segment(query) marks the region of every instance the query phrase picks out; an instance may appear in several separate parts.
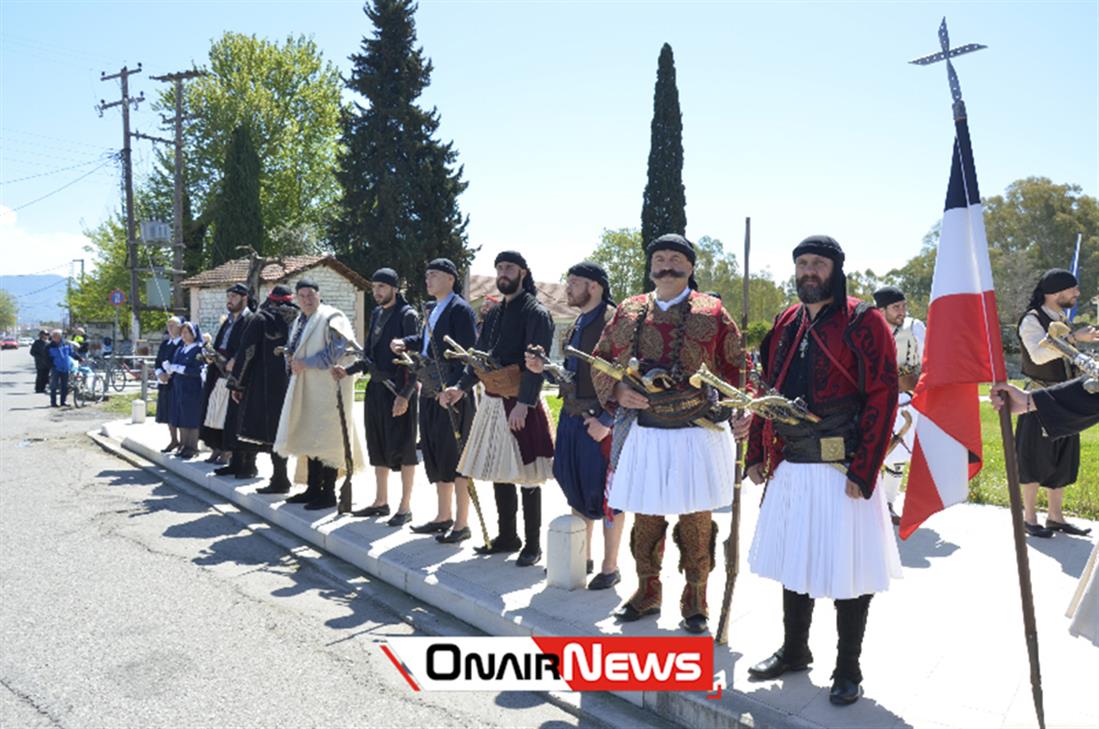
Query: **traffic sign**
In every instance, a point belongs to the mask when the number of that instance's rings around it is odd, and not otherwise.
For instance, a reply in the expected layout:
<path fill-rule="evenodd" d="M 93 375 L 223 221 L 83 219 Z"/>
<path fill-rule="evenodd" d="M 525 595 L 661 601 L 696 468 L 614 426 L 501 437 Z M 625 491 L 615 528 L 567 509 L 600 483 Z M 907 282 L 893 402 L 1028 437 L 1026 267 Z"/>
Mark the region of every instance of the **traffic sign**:
<path fill-rule="evenodd" d="M 126 295 L 121 289 L 114 289 L 109 295 L 109 300 L 111 304 L 117 307 L 126 303 Z"/>

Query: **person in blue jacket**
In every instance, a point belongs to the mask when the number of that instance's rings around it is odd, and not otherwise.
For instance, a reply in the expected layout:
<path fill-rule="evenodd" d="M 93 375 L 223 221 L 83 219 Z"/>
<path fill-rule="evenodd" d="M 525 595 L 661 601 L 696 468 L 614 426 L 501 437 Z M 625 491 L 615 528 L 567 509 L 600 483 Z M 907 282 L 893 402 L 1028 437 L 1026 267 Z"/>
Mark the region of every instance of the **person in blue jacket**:
<path fill-rule="evenodd" d="M 201 339 L 198 326 L 193 322 L 183 322 L 180 331 L 181 341 L 171 360 L 159 363 L 162 370 L 168 373 L 172 389 L 170 425 L 177 427 L 182 447 L 178 453 L 179 458 L 190 459 L 198 455 L 198 434 L 202 419 L 202 380 Z"/>
<path fill-rule="evenodd" d="M 173 387 L 169 380 L 169 374 L 163 367 L 164 362 L 170 364 L 175 352 L 181 345 L 181 326 L 182 322 L 179 317 L 173 316 L 167 320 L 166 326 L 167 334 L 159 346 L 154 364 L 157 381 L 157 399 L 156 422 L 167 424 L 171 438 L 169 445 L 161 450 L 162 453 L 169 453 L 182 447 L 176 427 L 171 424 L 172 410 L 172 393 Z"/>
<path fill-rule="evenodd" d="M 58 407 L 57 396 L 59 388 L 61 392 L 60 405 L 63 407 L 67 405 L 66 401 L 69 389 L 69 379 L 73 368 L 72 360 L 79 360 L 83 359 L 72 344 L 62 339 L 62 333 L 60 329 L 54 329 L 51 333 L 51 340 L 46 350 L 52 366 L 50 374 L 50 407 Z"/>

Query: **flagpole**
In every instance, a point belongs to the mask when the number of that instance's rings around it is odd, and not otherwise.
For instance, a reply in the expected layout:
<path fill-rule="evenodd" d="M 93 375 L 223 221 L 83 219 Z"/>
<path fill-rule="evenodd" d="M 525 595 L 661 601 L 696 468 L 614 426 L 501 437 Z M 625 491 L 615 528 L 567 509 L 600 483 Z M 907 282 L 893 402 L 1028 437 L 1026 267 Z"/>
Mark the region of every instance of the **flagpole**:
<path fill-rule="evenodd" d="M 1071 269 L 1071 273 L 1078 278 L 1078 271 L 1079 257 L 1082 239 L 1082 232 L 1078 232 Z M 1073 321 L 1077 312 L 1077 305 L 1074 305 L 1070 310 L 1068 314 L 1068 321 L 1071 322 Z"/>
<path fill-rule="evenodd" d="M 1000 426 L 1012 520 L 1012 525 L 1024 625 L 1024 634 L 1028 655 L 1032 693 L 1039 729 L 1045 729 L 1044 706 L 1032 586 L 1028 555 L 1024 532 L 1021 493 L 1012 424 L 1009 407 L 1000 410 Z M 953 102 L 954 123 L 965 131 L 966 140 L 955 138 L 956 151 L 961 155 L 971 154 L 968 144 L 967 115 L 959 81 L 950 59 L 957 56 L 986 48 L 978 43 L 951 48 L 945 16 L 938 31 L 941 51 L 909 62 L 918 65 L 927 65 L 945 60 Z M 963 160 L 960 169 L 963 185 L 969 185 L 964 170 L 973 169 L 971 160 Z M 1001 365 L 999 373 L 993 365 L 992 378 L 999 384 L 1007 379 Z M 976 196 L 976 179 L 971 182 Z M 1004 361 L 1001 343 L 1000 362 Z"/>

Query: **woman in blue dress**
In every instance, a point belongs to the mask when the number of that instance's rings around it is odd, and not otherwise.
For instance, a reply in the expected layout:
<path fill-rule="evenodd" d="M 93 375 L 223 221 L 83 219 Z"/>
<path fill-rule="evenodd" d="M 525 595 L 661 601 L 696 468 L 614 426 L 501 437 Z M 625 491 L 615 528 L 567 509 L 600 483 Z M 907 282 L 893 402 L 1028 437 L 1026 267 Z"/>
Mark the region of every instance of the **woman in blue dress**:
<path fill-rule="evenodd" d="M 179 458 L 188 459 L 195 457 L 198 453 L 198 434 L 202 419 L 202 384 L 201 377 L 203 362 L 200 357 L 201 349 L 201 339 L 197 324 L 190 322 L 184 322 L 181 328 L 181 342 L 167 369 L 172 389 L 172 413 L 169 423 L 179 429 L 179 435 L 182 446 L 178 453 Z"/>
<path fill-rule="evenodd" d="M 172 412 L 172 393 L 173 387 L 169 382 L 169 372 L 165 369 L 165 365 L 170 365 L 175 352 L 181 345 L 180 331 L 181 327 L 181 318 L 173 316 L 169 318 L 166 325 L 167 335 L 159 346 L 154 364 L 157 381 L 157 399 L 156 422 L 167 424 L 171 438 L 170 444 L 160 452 L 167 453 L 178 449 L 181 445 L 177 429 L 171 422 Z"/>

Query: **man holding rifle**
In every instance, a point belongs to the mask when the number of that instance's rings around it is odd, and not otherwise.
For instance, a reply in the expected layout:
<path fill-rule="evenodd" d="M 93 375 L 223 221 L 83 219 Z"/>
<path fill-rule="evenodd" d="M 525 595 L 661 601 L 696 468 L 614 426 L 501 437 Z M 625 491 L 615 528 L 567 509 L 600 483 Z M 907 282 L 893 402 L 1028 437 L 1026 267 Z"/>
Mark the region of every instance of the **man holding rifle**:
<path fill-rule="evenodd" d="M 838 648 L 830 701 L 838 706 L 853 703 L 861 694 L 860 654 L 870 599 L 901 574 L 899 555 L 882 490 L 874 488 L 891 438 L 898 397 L 898 375 L 894 338 L 880 310 L 847 295 L 843 250 L 828 236 L 811 236 L 793 250 L 799 303 L 780 314 L 760 346 L 764 383 L 789 399 L 802 398 L 816 419 L 790 423 L 753 419 L 746 458 L 749 476 L 756 484 L 769 480 L 749 554 L 751 571 L 783 584 L 784 643 L 772 656 L 748 669 L 754 680 L 775 679 L 787 672 L 805 670 L 813 660 L 807 644 L 815 598 L 826 597 L 836 601 Z"/>
<path fill-rule="evenodd" d="M 391 340 L 391 351 L 397 355 L 410 355 L 421 387 L 419 399 L 419 425 L 424 465 L 428 480 L 437 486 L 438 508 L 434 520 L 411 528 L 417 534 L 433 534 L 439 543 L 456 544 L 470 538 L 468 480 L 457 471 L 462 445 L 468 437 L 475 411 L 473 398 L 464 398 L 449 406 L 441 403 L 442 391 L 459 383 L 464 369 L 461 361 L 445 359 L 446 336 L 466 348 L 474 346 L 476 338 L 476 314 L 462 295 L 457 268 L 449 259 L 439 258 L 428 263 L 425 279 L 428 294 L 436 301 L 426 307 L 423 328 L 419 333 Z M 455 492 L 457 499 L 457 512 L 452 511 Z"/>
<path fill-rule="evenodd" d="M 696 388 L 688 380 L 702 364 L 727 382 L 738 382 L 741 353 L 740 332 L 718 299 L 698 292 L 693 277 L 696 254 L 693 244 L 681 235 L 667 234 L 650 243 L 647 250 L 655 292 L 629 298 L 621 304 L 604 330 L 593 354 L 627 371 L 627 376 L 617 377 L 598 369 L 591 375 L 602 406 L 617 409 L 612 447 L 608 507 L 636 514 L 629 543 L 638 573 L 638 588 L 616 615 L 620 621 L 631 622 L 660 612 L 662 597 L 661 571 L 668 515 L 679 515 L 672 537 L 680 549 L 679 569 L 685 573 L 686 585 L 680 600 L 683 629 L 696 634 L 708 631 L 707 581 L 715 562 L 717 528 L 710 511 L 730 504 L 735 474 L 734 444 L 726 423 L 732 411 L 718 407 L 710 387 Z"/>
<path fill-rule="evenodd" d="M 532 344 L 550 350 L 554 326 L 549 312 L 537 299 L 533 278 L 525 258 L 516 251 L 503 251 L 495 258 L 496 284 L 504 300 L 487 314 L 476 346 L 488 357 L 469 364 L 459 384 L 446 389 L 440 402 L 452 405 L 467 397 L 478 380 L 484 384 L 485 395 L 478 408 L 457 470 L 471 479 L 493 481 L 500 536 L 477 551 L 482 554 L 510 553 L 521 550 L 516 564 L 524 568 L 541 560 L 541 484 L 552 475 L 553 443 L 548 419 L 540 394 L 544 377 L 525 368 L 525 353 Z M 517 483 L 522 486 L 524 541 L 520 541 L 517 531 Z"/>

